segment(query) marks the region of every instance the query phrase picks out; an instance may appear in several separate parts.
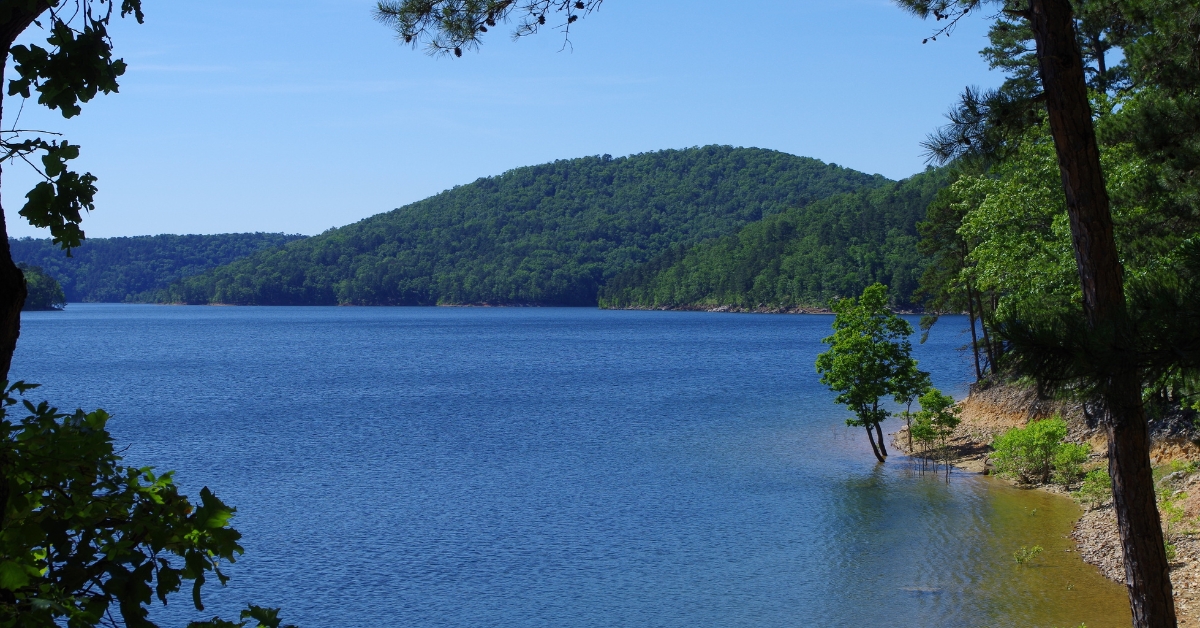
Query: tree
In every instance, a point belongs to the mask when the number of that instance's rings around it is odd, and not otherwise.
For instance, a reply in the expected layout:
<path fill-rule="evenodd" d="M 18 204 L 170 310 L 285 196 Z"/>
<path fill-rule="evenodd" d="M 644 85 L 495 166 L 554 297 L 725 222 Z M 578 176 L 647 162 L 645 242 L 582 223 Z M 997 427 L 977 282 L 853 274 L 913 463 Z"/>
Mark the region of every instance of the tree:
<path fill-rule="evenodd" d="M 27 290 L 27 296 L 23 305 L 23 310 L 62 310 L 66 304 L 66 298 L 60 283 L 38 266 L 32 266 L 22 263 L 17 266 L 23 273 Z"/>
<path fill-rule="evenodd" d="M 860 299 L 846 298 L 834 303 L 835 320 L 833 324 L 834 334 L 821 341 L 831 346 L 829 350 L 819 355 L 816 361 L 817 372 L 821 374 L 821 381 L 838 394 L 836 402 L 849 408 L 855 417 L 846 421 L 847 425 L 865 428 L 874 453 L 879 462 L 885 462 L 887 454 L 880 425 L 891 414 L 879 404 L 884 397 L 898 394 L 898 384 L 902 382 L 906 385 L 919 379 L 915 376 L 908 377 L 909 368 L 915 370 L 915 363 L 910 356 L 911 344 L 908 339 L 914 332 L 910 324 L 887 310 L 887 287 L 877 283 L 866 288 Z"/>
<path fill-rule="evenodd" d="M 143 19 L 140 0 L 122 0 L 118 11 L 115 0 L 0 0 L 0 48 L 5 52 L 0 62 L 0 85 L 8 58 L 11 54 L 17 77 L 9 82 L 7 94 L 29 98 L 36 90 L 39 103 L 70 118 L 80 113 L 80 106 L 98 94 L 117 91 L 117 78 L 125 72 L 125 62 L 112 58 L 112 43 L 107 30 L 115 11 L 121 16 L 133 15 L 140 23 Z M 19 213 L 34 226 L 49 228 L 54 242 L 67 251 L 79 245 L 85 235 L 79 226 L 84 212 L 92 210 L 96 178 L 89 173 L 79 174 L 68 169 L 67 162 L 79 156 L 79 147 L 64 140 L 46 140 L 19 128 L 0 133 L 0 165 L 18 160 L 28 163 L 43 178 L 26 196 L 26 202 Z M 0 380 L 6 380 L 20 330 L 20 315 L 27 293 L 23 277 L 10 255 L 5 219 L 0 211 Z M 49 49 L 36 45 L 12 45 L 32 24 L 46 31 Z M 39 165 L 30 160 L 40 154 Z M 0 113 L 3 109 L 3 99 L 0 95 Z"/>
<path fill-rule="evenodd" d="M 914 426 L 910 430 L 916 429 L 921 441 L 939 443 L 941 452 L 945 459 L 945 467 L 948 480 L 950 471 L 950 457 L 947 445 L 948 438 L 961 422 L 960 414 L 961 410 L 951 396 L 943 394 L 938 389 L 929 387 L 919 398 L 921 410 L 916 414 Z"/>
<path fill-rule="evenodd" d="M 901 363 L 891 382 L 891 390 L 896 402 L 904 405 L 905 409 L 902 414 L 908 428 L 908 440 L 910 451 L 912 448 L 912 414 L 911 409 L 912 403 L 931 389 L 930 373 L 919 370 L 916 359 L 909 358 L 906 362 Z"/>
<path fill-rule="evenodd" d="M 1089 331 L 1117 353 L 1131 349 L 1123 276 L 1088 93 L 1086 67 L 1075 25 L 1075 13 L 1071 0 L 1023 0 L 1001 3 L 1006 14 L 1028 26 L 1033 33 L 1041 92 L 1037 97 L 1044 104 L 1057 155 L 1082 295 L 1083 311 Z M 1176 622 L 1168 565 L 1155 498 L 1149 451 L 1149 437 L 1142 400 L 1140 375 L 1128 361 L 1112 360 L 1106 373 L 1098 373 L 1106 428 L 1115 507 L 1121 536 L 1134 626 L 1174 626 Z M 950 21 L 942 33 L 984 2 L 980 0 L 896 0 L 918 16 Z"/>
<path fill-rule="evenodd" d="M 153 628 L 146 607 L 155 596 L 163 603 L 188 580 L 195 608 L 202 611 L 201 588 L 211 574 L 223 585 L 229 578 L 220 570 L 220 562 L 232 562 L 240 552 L 239 533 L 228 525 L 235 512 L 204 487 L 197 505 L 179 493 L 170 473 L 157 476 L 152 469 L 123 467 L 106 427 L 109 416 L 103 411 L 63 413 L 43 402 L 36 405 L 20 398 L 35 385 L 2 383 L 0 391 L 0 625 L 24 628 L 51 628 L 61 625 L 83 628 L 118 623 L 131 628 Z M 241 614 L 264 628 L 279 628 L 278 611 L 251 606 Z M 190 628 L 231 628 L 247 625 L 215 619 L 191 624 Z M 17 419 L 17 410 L 24 409 L 25 417 Z"/>

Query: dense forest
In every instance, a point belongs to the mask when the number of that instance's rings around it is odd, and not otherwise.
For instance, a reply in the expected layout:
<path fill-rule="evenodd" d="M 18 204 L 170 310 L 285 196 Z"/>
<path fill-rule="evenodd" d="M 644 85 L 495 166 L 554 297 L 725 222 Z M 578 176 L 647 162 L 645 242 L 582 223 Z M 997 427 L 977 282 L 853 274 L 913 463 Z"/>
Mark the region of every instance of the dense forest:
<path fill-rule="evenodd" d="M 599 287 L 621 271 L 651 259 L 672 246 L 687 245 L 733 233 L 745 225 L 828 196 L 886 184 L 885 178 L 771 150 L 711 146 L 681 150 L 668 150 L 619 158 L 604 156 L 567 160 L 516 169 L 495 177 L 484 178 L 387 213 L 255 255 L 177 283 L 159 293 L 159 301 L 192 303 L 413 305 L 447 303 L 595 305 Z"/>
<path fill-rule="evenodd" d="M 696 307 L 731 306 L 743 308 L 825 307 L 834 297 L 855 295 L 876 281 L 890 287 L 889 300 L 900 307 L 911 307 L 919 279 L 927 265 L 917 250 L 917 224 L 924 219 L 926 207 L 950 179 L 944 170 L 931 170 L 903 181 L 828 198 L 747 224 L 739 233 L 685 247 L 678 246 L 645 264 L 620 273 L 602 288 L 599 299 L 601 307 Z"/>
<path fill-rule="evenodd" d="M 60 285 L 54 278 L 47 274 L 39 267 L 21 263 L 19 267 L 25 279 L 27 293 L 23 309 L 25 311 L 35 311 L 62 310 L 66 304 L 66 298 Z"/>
<path fill-rule="evenodd" d="M 79 247 L 72 249 L 70 257 L 49 239 L 8 239 L 12 256 L 17 263 L 38 267 L 59 282 L 68 302 L 124 302 L 148 299 L 152 291 L 161 289 L 180 279 L 249 255 L 258 251 L 279 246 L 303 236 L 273 233 L 237 233 L 209 235 L 165 235 L 107 238 L 87 238 Z"/>

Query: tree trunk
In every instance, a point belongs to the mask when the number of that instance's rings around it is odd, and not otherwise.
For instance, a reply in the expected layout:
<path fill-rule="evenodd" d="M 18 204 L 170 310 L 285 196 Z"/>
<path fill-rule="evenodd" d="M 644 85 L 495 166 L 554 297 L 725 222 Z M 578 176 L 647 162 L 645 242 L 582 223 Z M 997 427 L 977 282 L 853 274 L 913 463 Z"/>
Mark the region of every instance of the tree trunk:
<path fill-rule="evenodd" d="M 909 401 L 904 414 L 907 430 L 907 439 L 909 447 L 909 452 L 914 452 L 911 431 L 911 401 Z"/>
<path fill-rule="evenodd" d="M 884 444 L 884 440 L 879 423 L 875 423 L 874 428 L 875 432 L 878 437 L 879 444 L 879 450 L 882 455 L 882 459 L 886 459 L 887 455 L 888 455 Z"/>
<path fill-rule="evenodd" d="M 985 315 L 986 309 L 984 303 L 982 292 L 976 292 L 977 301 L 979 308 L 980 326 L 983 338 L 984 347 L 986 351 L 988 371 L 994 373 L 996 368 L 996 359 L 990 335 L 987 328 Z"/>
<path fill-rule="evenodd" d="M 20 314 L 27 295 L 26 284 L 22 273 L 12 260 L 3 210 L 0 206 L 0 381 L 7 381 L 12 359 L 20 332 Z M 8 44 L 4 48 L 4 58 L 0 58 L 0 85 L 3 84 L 4 69 L 7 58 Z M 2 118 L 3 94 L 0 92 L 0 118 Z"/>
<path fill-rule="evenodd" d="M 26 286 L 23 275 L 13 262 L 8 241 L 7 227 L 2 208 L 0 208 L 0 284 L 0 381 L 7 381 L 12 358 L 20 332 L 20 313 L 27 295 Z M 48 10 L 49 6 L 45 0 L 36 0 L 27 4 L 15 3 L 6 3 L 4 12 L 5 20 L 0 24 L 0 85 L 3 85 L 4 72 L 9 50 L 17 37 L 29 27 L 38 16 Z M 2 117 L 4 92 L 0 89 L 0 120 Z"/>
<path fill-rule="evenodd" d="M 873 452 L 879 462 L 885 462 L 884 456 L 880 454 L 880 452 L 876 444 L 870 425 L 866 425 L 865 427 L 871 446 Z"/>
<path fill-rule="evenodd" d="M 12 358 L 20 331 L 20 314 L 27 295 L 26 286 L 22 271 L 15 265 L 11 257 L 2 209 L 0 209 L 0 273 L 0 381 L 7 381 Z"/>
<path fill-rule="evenodd" d="M 968 287 L 968 309 L 971 331 L 972 342 L 971 344 L 974 361 L 975 371 L 977 375 L 977 382 L 982 380 L 982 373 L 979 356 L 979 343 L 976 328 L 976 317 L 975 313 L 974 302 L 970 295 L 970 290 Z"/>
<path fill-rule="evenodd" d="M 1040 75 L 1063 183 L 1088 324 L 1097 333 L 1111 336 L 1119 350 L 1124 335 L 1125 305 L 1122 274 L 1087 92 L 1082 57 L 1075 32 L 1070 0 L 1031 0 L 1028 18 L 1036 39 Z M 1133 622 L 1139 628 L 1175 627 L 1176 618 L 1160 519 L 1156 508 L 1149 454 L 1148 428 L 1141 400 L 1140 374 L 1130 368 L 1108 373 L 1104 397 L 1114 501 L 1122 543 Z"/>

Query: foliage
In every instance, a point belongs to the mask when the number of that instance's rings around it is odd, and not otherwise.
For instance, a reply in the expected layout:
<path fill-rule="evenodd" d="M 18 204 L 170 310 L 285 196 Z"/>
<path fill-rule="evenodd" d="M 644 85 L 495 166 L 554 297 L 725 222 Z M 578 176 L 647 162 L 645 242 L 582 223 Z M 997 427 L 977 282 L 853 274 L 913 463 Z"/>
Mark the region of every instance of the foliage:
<path fill-rule="evenodd" d="M 39 266 L 32 266 L 25 264 L 18 264 L 18 268 L 22 271 L 26 282 L 27 294 L 24 305 L 22 309 L 27 311 L 34 310 L 62 310 L 66 304 L 66 299 L 59 283 Z"/>
<path fill-rule="evenodd" d="M 1073 495 L 1076 500 L 1089 507 L 1095 507 L 1105 503 L 1112 497 L 1112 483 L 1107 468 L 1100 468 L 1091 471 L 1086 474 L 1080 487 Z"/>
<path fill-rule="evenodd" d="M 936 464 L 939 457 L 943 460 L 948 481 L 951 467 L 950 460 L 951 452 L 948 446 L 948 439 L 961 422 L 961 410 L 952 398 L 935 388 L 929 387 L 918 397 L 921 409 L 917 414 L 909 429 L 911 437 L 920 445 L 922 460 L 922 471 L 924 467 L 924 459 L 932 458 Z"/>
<path fill-rule="evenodd" d="M 67 257 L 49 239 L 9 239 L 11 255 L 16 262 L 38 265 L 60 281 L 67 301 L 76 302 L 126 302 L 150 299 L 154 291 L 163 289 L 179 279 L 198 274 L 220 265 L 299 239 L 304 236 L 264 233 L 205 235 L 166 235 L 87 239 Z"/>
<path fill-rule="evenodd" d="M 1025 564 L 1031 561 L 1043 552 L 1044 548 L 1039 545 L 1035 545 L 1030 547 L 1023 546 L 1014 552 L 1013 556 L 1014 560 L 1017 564 Z"/>
<path fill-rule="evenodd" d="M 117 80 L 127 68 L 123 60 L 112 58 L 112 43 L 107 30 L 116 8 L 116 0 L 49 0 L 45 2 L 11 3 L 0 16 L 4 32 L 13 38 L 32 23 L 47 31 L 47 48 L 34 44 L 13 46 L 6 51 L 13 59 L 16 78 L 9 81 L 7 95 L 28 98 L 37 92 L 37 102 L 70 118 L 81 113 L 81 103 L 86 103 L 99 93 L 112 93 L 118 90 Z M 34 226 L 49 228 L 54 243 L 68 250 L 79 245 L 85 235 L 79 227 L 83 213 L 94 209 L 95 177 L 89 173 L 79 174 L 69 169 L 66 162 L 79 157 L 79 146 L 64 141 L 30 137 L 27 131 L 13 129 L 0 133 L 0 163 L 19 159 L 29 164 L 42 178 L 26 196 L 27 202 L 18 212 Z M 132 14 L 140 24 L 143 20 L 140 0 L 121 0 L 119 15 L 124 16 Z M 50 15 L 45 26 L 37 19 L 44 11 Z M 41 154 L 38 166 L 29 160 L 35 154 Z"/>
<path fill-rule="evenodd" d="M 937 441 L 944 446 L 946 440 L 953 432 L 961 422 L 961 410 L 957 405 L 952 397 L 944 394 L 936 388 L 930 388 L 919 397 L 921 409 L 915 416 L 914 427 L 917 431 L 913 436 L 927 445 Z"/>
<path fill-rule="evenodd" d="M 1013 428 L 996 438 L 993 444 L 994 452 L 991 458 L 998 472 L 1015 477 L 1024 482 L 1037 483 L 1049 482 L 1060 458 L 1066 467 L 1060 471 L 1064 473 L 1078 473 L 1078 466 L 1084 461 L 1078 459 L 1081 451 L 1086 458 L 1086 447 L 1063 443 L 1067 433 L 1066 423 L 1059 417 L 1031 422 L 1024 428 Z"/>
<path fill-rule="evenodd" d="M 473 49 L 478 47 L 481 35 L 501 22 L 516 18 L 519 23 L 513 33 L 514 37 L 534 34 L 547 24 L 547 16 L 561 15 L 561 29 L 567 35 L 571 25 L 580 18 L 599 8 L 603 0 L 379 0 L 376 11 L 377 20 L 395 29 L 402 42 L 415 46 L 424 40 L 431 54 L 450 54 L 461 57 L 464 48 Z"/>
<path fill-rule="evenodd" d="M 916 251 L 917 223 L 924 219 L 926 207 L 948 180 L 948 172 L 934 169 L 900 182 L 837 196 L 795 208 L 744 227 L 735 234 L 689 247 L 677 247 L 643 265 L 617 275 L 600 291 L 600 304 L 605 307 L 677 307 L 731 305 L 750 308 L 767 307 L 823 306 L 842 296 L 857 294 L 874 282 L 890 286 L 889 300 L 902 307 L 911 307 L 917 283 L 927 264 Z"/>
<path fill-rule="evenodd" d="M 103 411 L 63 413 L 43 402 L 37 405 L 17 398 L 36 386 L 20 383 L 0 387 L 0 501 L 4 509 L 0 529 L 0 626 L 51 627 L 64 621 L 74 628 L 110 623 L 115 612 L 126 627 L 149 627 L 147 606 L 154 596 L 163 603 L 189 580 L 193 604 L 202 611 L 201 589 L 211 574 L 223 585 L 228 579 L 219 566 L 242 552 L 239 533 L 228 525 L 234 512 L 205 487 L 196 505 L 179 493 L 170 473 L 157 476 L 152 469 L 123 466 L 105 426 L 110 416 Z M 196 628 L 226 625 L 216 620 L 197 624 Z M 27 416 L 16 418 L 22 408 Z"/>
<path fill-rule="evenodd" d="M 886 179 L 774 151 L 713 146 L 642 154 L 622 158 L 592 157 L 521 168 L 450 190 L 402 208 L 244 259 L 177 283 L 158 295 L 161 301 L 189 303 L 415 305 L 483 303 L 500 304 L 595 305 L 599 286 L 621 271 L 648 260 L 675 245 L 687 245 L 731 233 L 749 223 L 831 195 L 886 183 Z"/>
<path fill-rule="evenodd" d="M 882 461 L 886 455 L 879 424 L 889 416 L 889 412 L 880 406 L 881 399 L 897 392 L 897 375 L 914 364 L 911 357 L 911 344 L 908 339 L 914 331 L 906 321 L 886 309 L 887 288 L 880 283 L 866 287 L 860 299 L 848 298 L 834 302 L 834 334 L 822 340 L 831 347 L 816 358 L 816 371 L 821 374 L 821 382 L 837 393 L 836 402 L 847 407 L 855 416 L 846 420 L 847 425 L 865 427 L 878 460 Z M 871 432 L 872 428 L 879 437 L 878 450 Z"/>
<path fill-rule="evenodd" d="M 1088 460 L 1091 450 L 1089 445 L 1065 442 L 1061 445 L 1052 462 L 1054 470 L 1053 477 L 1055 482 L 1066 485 L 1074 482 L 1083 475 L 1083 466 Z"/>

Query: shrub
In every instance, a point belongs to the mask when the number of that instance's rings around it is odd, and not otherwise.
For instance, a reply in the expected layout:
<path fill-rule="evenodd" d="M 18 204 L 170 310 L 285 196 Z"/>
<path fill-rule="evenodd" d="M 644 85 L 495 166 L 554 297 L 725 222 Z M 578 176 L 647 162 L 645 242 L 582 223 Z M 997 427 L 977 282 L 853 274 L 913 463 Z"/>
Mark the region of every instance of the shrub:
<path fill-rule="evenodd" d="M 1016 477 L 1022 481 L 1044 483 L 1049 481 L 1059 455 L 1066 444 L 1063 441 L 1067 433 L 1066 423 L 1060 417 L 1032 422 L 1025 428 L 1013 428 L 1000 436 L 992 443 L 995 450 L 992 459 L 999 473 Z M 1086 460 L 1086 447 L 1082 449 L 1073 449 L 1063 461 L 1077 460 L 1081 450 Z"/>
<path fill-rule="evenodd" d="M 1013 554 L 1014 561 L 1018 564 L 1024 564 L 1030 561 L 1045 550 L 1039 545 L 1035 545 L 1031 547 L 1027 547 L 1023 546 Z"/>
<path fill-rule="evenodd" d="M 1062 443 L 1053 460 L 1054 472 L 1054 481 L 1063 484 L 1071 484 L 1083 475 L 1082 465 L 1087 462 L 1090 451 L 1090 447 L 1084 444 Z"/>
<path fill-rule="evenodd" d="M 1076 500 L 1089 507 L 1095 507 L 1108 501 L 1111 496 L 1111 479 L 1106 468 L 1100 468 L 1087 473 L 1080 488 L 1074 495 Z"/>

